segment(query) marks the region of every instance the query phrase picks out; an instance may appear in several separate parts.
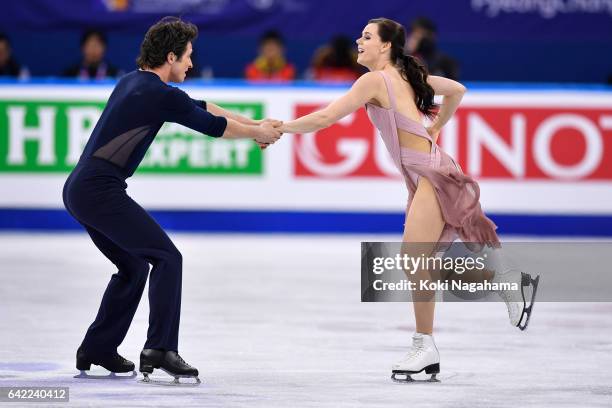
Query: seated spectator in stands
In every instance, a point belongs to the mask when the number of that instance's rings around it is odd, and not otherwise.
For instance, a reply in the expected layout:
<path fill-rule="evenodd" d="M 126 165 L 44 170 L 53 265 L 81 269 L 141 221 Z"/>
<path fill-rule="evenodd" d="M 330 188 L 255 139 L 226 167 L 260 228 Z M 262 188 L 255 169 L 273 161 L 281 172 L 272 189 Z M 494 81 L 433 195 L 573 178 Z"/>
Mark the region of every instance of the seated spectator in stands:
<path fill-rule="evenodd" d="M 74 77 L 85 80 L 90 79 L 103 79 L 111 77 L 116 77 L 119 71 L 104 59 L 106 50 L 107 42 L 105 35 L 101 32 L 96 30 L 89 30 L 84 33 L 81 38 L 81 46 L 82 58 L 81 62 L 70 67 L 64 71 L 63 75 L 67 77 Z"/>
<path fill-rule="evenodd" d="M 17 77 L 22 78 L 27 75 L 27 70 L 23 69 L 19 63 L 12 57 L 12 51 L 10 41 L 8 37 L 4 34 L 0 32 L 0 77 Z"/>
<path fill-rule="evenodd" d="M 255 60 L 245 68 L 245 78 L 249 80 L 266 81 L 289 81 L 295 79 L 295 67 L 285 59 L 284 51 L 284 42 L 282 36 L 276 31 L 272 30 L 265 33 L 260 37 L 259 44 L 259 53 Z"/>
<path fill-rule="evenodd" d="M 332 39 L 330 43 L 320 48 L 315 53 L 311 65 L 310 71 L 308 76 L 313 79 L 324 81 L 353 81 L 360 77 L 364 71 L 360 65 L 356 62 L 357 57 L 356 48 L 351 40 L 344 36 L 337 36 Z"/>
<path fill-rule="evenodd" d="M 419 59 L 428 69 L 429 74 L 440 76 L 455 80 L 459 80 L 459 70 L 457 62 L 447 55 L 439 51 L 437 47 L 437 29 L 434 23 L 429 19 L 425 17 L 414 19 L 410 26 L 410 33 L 407 40 L 406 46 L 409 53 Z"/>

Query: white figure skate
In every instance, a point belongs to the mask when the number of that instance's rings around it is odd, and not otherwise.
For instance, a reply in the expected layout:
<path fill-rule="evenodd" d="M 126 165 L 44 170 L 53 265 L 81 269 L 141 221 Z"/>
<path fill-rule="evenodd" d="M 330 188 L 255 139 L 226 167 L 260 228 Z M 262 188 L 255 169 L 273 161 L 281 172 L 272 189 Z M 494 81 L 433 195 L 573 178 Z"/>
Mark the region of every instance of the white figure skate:
<path fill-rule="evenodd" d="M 397 382 L 407 383 L 414 382 L 439 382 L 436 376 L 440 371 L 440 360 L 439 353 L 435 344 L 432 336 L 420 333 L 415 333 L 412 338 L 413 342 L 409 351 L 406 356 L 392 366 L 392 379 Z M 424 380 L 414 379 L 410 376 L 424 371 L 427 374 L 431 374 L 431 378 Z"/>
<path fill-rule="evenodd" d="M 536 295 L 540 277 L 539 275 L 534 278 L 530 275 L 524 272 L 517 270 L 510 270 L 502 274 L 496 273 L 493 282 L 501 283 L 506 282 L 510 283 L 515 282 L 520 284 L 520 291 L 504 290 L 497 291 L 497 293 L 504 301 L 507 307 L 510 324 L 517 327 L 521 330 L 526 330 L 530 319 Z"/>

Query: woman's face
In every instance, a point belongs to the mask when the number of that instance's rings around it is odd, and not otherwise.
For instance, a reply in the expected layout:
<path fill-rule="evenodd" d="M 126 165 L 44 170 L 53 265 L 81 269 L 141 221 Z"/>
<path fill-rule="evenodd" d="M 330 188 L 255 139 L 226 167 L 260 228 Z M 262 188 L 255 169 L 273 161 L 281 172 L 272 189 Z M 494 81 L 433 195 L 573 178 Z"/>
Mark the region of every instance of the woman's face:
<path fill-rule="evenodd" d="M 358 63 L 367 67 L 375 64 L 382 55 L 384 42 L 383 44 L 378 34 L 378 25 L 374 23 L 370 23 L 363 29 L 361 37 L 356 40 L 358 48 L 358 54 L 357 61 Z"/>

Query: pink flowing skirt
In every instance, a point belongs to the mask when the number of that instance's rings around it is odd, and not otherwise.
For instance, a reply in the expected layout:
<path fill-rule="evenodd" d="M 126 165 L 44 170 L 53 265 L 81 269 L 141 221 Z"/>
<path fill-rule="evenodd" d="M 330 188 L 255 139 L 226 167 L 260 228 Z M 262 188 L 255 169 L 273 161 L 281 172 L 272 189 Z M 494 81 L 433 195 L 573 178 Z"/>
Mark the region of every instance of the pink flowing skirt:
<path fill-rule="evenodd" d="M 439 240 L 442 243 L 450 243 L 458 237 L 465 243 L 472 243 L 485 244 L 489 246 L 500 247 L 500 242 L 496 232 L 497 226 L 484 214 L 479 203 L 480 191 L 478 184 L 474 179 L 463 173 L 461 169 L 449 155 L 435 145 L 431 153 L 422 152 L 401 147 L 401 161 L 410 195 L 409 205 L 415 192 L 419 177 L 425 177 L 433 186 L 446 224 Z"/>

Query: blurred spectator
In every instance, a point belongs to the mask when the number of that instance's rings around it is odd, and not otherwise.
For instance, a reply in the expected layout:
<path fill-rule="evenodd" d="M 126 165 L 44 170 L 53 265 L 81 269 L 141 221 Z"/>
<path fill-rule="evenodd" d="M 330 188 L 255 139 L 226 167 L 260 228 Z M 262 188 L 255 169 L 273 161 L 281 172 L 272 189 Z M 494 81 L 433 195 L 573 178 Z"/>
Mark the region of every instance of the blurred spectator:
<path fill-rule="evenodd" d="M 285 59 L 284 42 L 282 36 L 276 31 L 271 30 L 265 33 L 260 37 L 259 44 L 259 53 L 255 60 L 245 68 L 245 76 L 247 80 L 270 81 L 289 81 L 295 79 L 295 67 Z"/>
<path fill-rule="evenodd" d="M 16 77 L 23 78 L 28 76 L 26 69 L 21 67 L 21 65 L 13 58 L 11 46 L 9 38 L 4 34 L 0 32 L 0 76 Z"/>
<path fill-rule="evenodd" d="M 428 69 L 430 74 L 444 77 L 455 80 L 459 79 L 459 70 L 457 62 L 447 55 L 439 51 L 437 47 L 437 29 L 434 23 L 429 19 L 425 17 L 421 17 L 413 20 L 410 26 L 410 32 L 407 41 L 406 46 L 410 54 L 420 59 Z"/>
<path fill-rule="evenodd" d="M 106 36 L 102 32 L 95 30 L 89 30 L 84 33 L 81 38 L 81 46 L 82 58 L 81 62 L 70 67 L 64 71 L 63 75 L 67 77 L 75 77 L 81 79 L 102 79 L 110 77 L 115 77 L 119 74 L 117 69 L 104 60 L 107 43 Z"/>
<path fill-rule="evenodd" d="M 344 36 L 337 36 L 332 39 L 330 43 L 320 48 L 315 53 L 311 65 L 309 76 L 313 79 L 327 81 L 355 81 L 364 71 L 360 65 L 356 62 L 357 57 L 356 50 L 352 41 L 348 38 Z"/>

